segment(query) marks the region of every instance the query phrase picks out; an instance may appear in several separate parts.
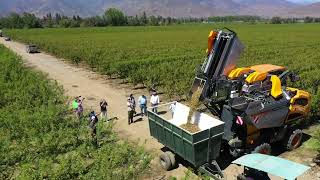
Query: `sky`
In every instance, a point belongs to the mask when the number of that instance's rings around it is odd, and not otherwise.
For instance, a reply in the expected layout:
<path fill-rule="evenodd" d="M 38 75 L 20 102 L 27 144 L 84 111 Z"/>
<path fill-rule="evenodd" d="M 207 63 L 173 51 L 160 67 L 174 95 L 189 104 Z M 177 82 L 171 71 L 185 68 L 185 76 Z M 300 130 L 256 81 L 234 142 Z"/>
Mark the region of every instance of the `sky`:
<path fill-rule="evenodd" d="M 317 2 L 320 2 L 320 0 L 287 0 L 289 1 L 297 3 L 305 4 Z"/>

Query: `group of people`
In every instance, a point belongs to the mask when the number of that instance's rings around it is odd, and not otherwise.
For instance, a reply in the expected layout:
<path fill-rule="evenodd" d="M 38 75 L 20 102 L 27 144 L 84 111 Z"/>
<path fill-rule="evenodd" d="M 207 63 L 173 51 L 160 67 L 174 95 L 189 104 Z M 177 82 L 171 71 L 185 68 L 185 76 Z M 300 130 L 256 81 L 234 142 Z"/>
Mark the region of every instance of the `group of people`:
<path fill-rule="evenodd" d="M 81 98 L 81 96 L 76 96 L 72 102 L 72 107 L 74 112 L 79 120 L 82 119 L 84 110 L 83 108 L 83 104 L 82 104 L 85 98 Z M 96 127 L 99 120 L 98 118 L 98 114 L 94 111 L 93 110 L 89 113 L 88 118 L 89 118 L 88 123 L 91 130 L 91 135 L 96 141 L 96 135 L 97 131 Z M 101 119 L 103 119 L 107 120 L 107 108 L 108 104 L 106 100 L 104 99 L 102 99 L 99 104 L 100 108 L 100 115 Z"/>
<path fill-rule="evenodd" d="M 91 111 L 89 114 L 89 127 L 91 128 L 92 132 L 92 137 L 96 137 L 96 130 L 97 132 L 96 126 L 98 122 L 99 121 L 98 116 L 100 113 L 100 118 L 103 119 L 107 120 L 107 109 L 108 105 L 107 100 L 103 99 L 99 102 L 100 112 L 98 115 L 95 111 Z M 134 122 L 133 117 L 134 119 L 134 116 L 138 115 L 136 111 L 136 102 L 134 97 L 133 94 L 129 94 L 131 95 L 127 98 L 128 120 L 128 125 L 129 125 Z M 82 119 L 83 115 L 84 108 L 83 107 L 83 102 L 85 99 L 80 96 L 76 96 L 72 102 L 72 107 L 74 112 L 79 120 Z M 151 93 L 150 100 L 150 105 L 152 109 L 152 113 L 153 112 L 157 114 L 158 112 L 158 106 L 160 102 L 160 99 L 158 94 L 155 90 Z M 147 115 L 147 109 L 148 101 L 146 96 L 145 95 L 141 95 L 138 99 L 138 103 L 140 110 L 140 116 L 142 117 Z M 170 107 L 170 109 L 173 114 L 174 107 Z"/>
<path fill-rule="evenodd" d="M 128 125 L 131 125 L 129 124 L 134 123 L 133 119 L 136 114 L 136 102 L 134 97 L 133 94 L 129 94 L 131 95 L 127 98 L 128 119 Z M 158 114 L 157 107 L 160 103 L 160 99 L 158 93 L 155 91 L 154 90 L 151 94 L 150 100 L 150 104 L 153 112 Z M 140 113 L 141 117 L 146 116 L 147 114 L 147 98 L 145 95 L 141 95 L 138 99 L 138 104 L 140 108 Z"/>

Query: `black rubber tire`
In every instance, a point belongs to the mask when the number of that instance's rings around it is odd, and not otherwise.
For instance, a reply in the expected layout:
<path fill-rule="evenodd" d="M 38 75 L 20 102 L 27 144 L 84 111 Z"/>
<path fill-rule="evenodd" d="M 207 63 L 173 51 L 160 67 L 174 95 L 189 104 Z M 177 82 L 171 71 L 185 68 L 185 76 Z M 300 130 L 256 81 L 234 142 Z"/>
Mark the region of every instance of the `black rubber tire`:
<path fill-rule="evenodd" d="M 270 155 L 271 153 L 271 149 L 272 151 L 270 144 L 266 143 L 264 143 L 260 145 L 255 148 L 252 152 L 253 153 L 257 153 Z"/>
<path fill-rule="evenodd" d="M 162 153 L 159 158 L 159 161 L 162 168 L 167 171 L 171 169 L 172 167 L 172 165 L 169 154 L 167 153 Z"/>
<path fill-rule="evenodd" d="M 171 163 L 171 168 L 175 168 L 177 166 L 176 161 L 175 154 L 170 151 L 168 151 L 164 153 L 167 153 L 170 159 Z"/>
<path fill-rule="evenodd" d="M 285 148 L 290 151 L 295 149 L 299 147 L 301 144 L 303 134 L 302 130 L 298 129 L 293 130 L 295 131 L 291 131 L 290 135 L 289 133 L 288 135 L 287 139 L 286 137 L 283 143 Z"/>
<path fill-rule="evenodd" d="M 247 180 L 247 179 L 243 174 L 239 174 L 236 179 L 237 180 Z"/>
<path fill-rule="evenodd" d="M 320 154 L 317 155 L 317 156 L 313 158 L 313 162 L 317 164 L 318 165 L 320 165 Z"/>

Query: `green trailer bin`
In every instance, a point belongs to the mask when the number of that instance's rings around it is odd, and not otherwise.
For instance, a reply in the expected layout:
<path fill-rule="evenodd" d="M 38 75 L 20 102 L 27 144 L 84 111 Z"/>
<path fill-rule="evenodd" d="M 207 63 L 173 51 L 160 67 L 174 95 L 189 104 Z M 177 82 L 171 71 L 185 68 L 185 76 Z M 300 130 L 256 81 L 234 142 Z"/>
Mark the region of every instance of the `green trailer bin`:
<path fill-rule="evenodd" d="M 176 103 L 176 111 L 172 119 L 166 117 L 155 113 L 149 110 L 148 111 L 148 115 L 149 127 L 151 136 L 158 140 L 163 145 L 171 150 L 168 155 L 172 162 L 172 154 L 178 155 L 193 165 L 197 169 L 201 169 L 205 171 L 211 165 L 217 166 L 215 159 L 219 156 L 221 143 L 222 138 L 224 130 L 224 123 L 217 118 L 213 118 L 209 116 L 202 113 L 198 113 L 198 115 L 194 115 L 194 119 L 201 117 L 206 116 L 205 118 L 209 119 L 213 123 L 208 125 L 202 123 L 202 126 L 207 126 L 210 128 L 201 128 L 202 130 L 195 133 L 191 133 L 179 127 L 176 119 L 185 119 L 188 115 L 188 107 L 183 105 L 179 103 Z M 218 171 L 221 171 L 218 166 Z M 210 169 L 209 172 L 205 172 L 210 174 Z M 170 168 L 164 168 L 168 170 Z M 161 163 L 161 156 L 160 161 Z"/>

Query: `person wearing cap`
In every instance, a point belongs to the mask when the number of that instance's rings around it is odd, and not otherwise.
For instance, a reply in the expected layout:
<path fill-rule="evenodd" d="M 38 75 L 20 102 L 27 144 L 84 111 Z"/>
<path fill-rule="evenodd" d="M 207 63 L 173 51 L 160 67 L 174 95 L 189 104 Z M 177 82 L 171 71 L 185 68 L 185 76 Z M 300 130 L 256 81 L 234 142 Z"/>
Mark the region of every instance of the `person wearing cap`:
<path fill-rule="evenodd" d="M 157 105 L 158 106 L 160 102 L 159 97 L 157 93 L 158 92 L 153 92 L 151 96 L 150 101 L 152 109 L 152 113 L 153 112 L 157 114 L 158 113 L 157 109 Z"/>
<path fill-rule="evenodd" d="M 132 122 L 133 124 L 134 109 L 134 107 L 133 102 L 132 102 L 130 97 L 128 97 L 127 100 L 128 117 L 128 124 L 129 126 Z"/>

